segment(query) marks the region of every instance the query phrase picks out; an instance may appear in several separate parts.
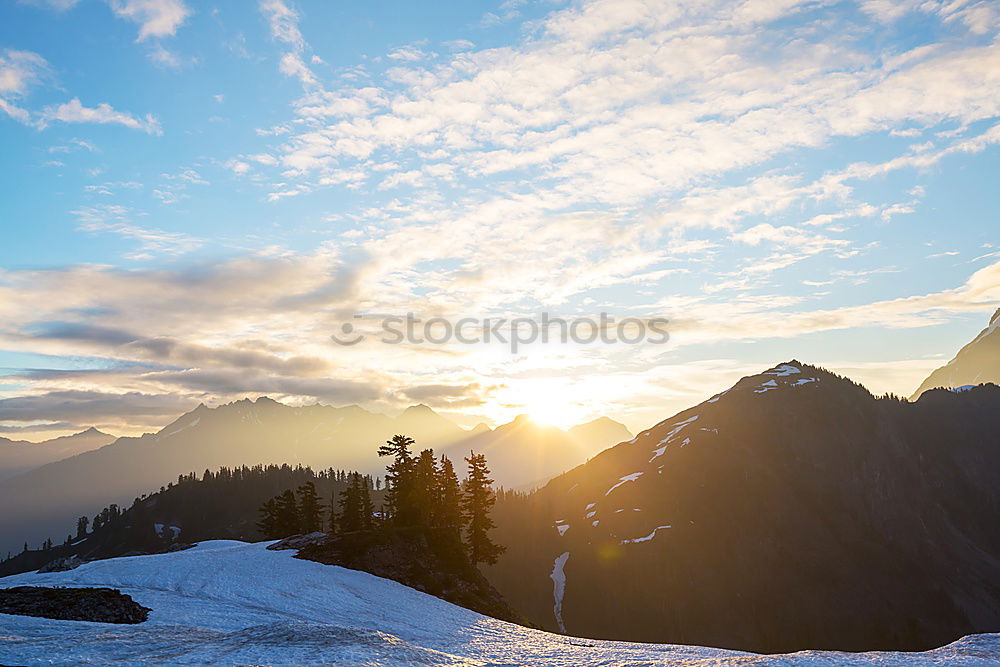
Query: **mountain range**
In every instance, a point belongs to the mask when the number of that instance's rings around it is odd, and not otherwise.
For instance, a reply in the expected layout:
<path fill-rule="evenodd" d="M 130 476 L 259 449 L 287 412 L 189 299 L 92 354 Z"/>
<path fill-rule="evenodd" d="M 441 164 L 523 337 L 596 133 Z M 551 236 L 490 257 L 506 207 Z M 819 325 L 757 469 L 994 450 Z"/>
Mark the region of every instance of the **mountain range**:
<path fill-rule="evenodd" d="M 21 440 L 13 440 L 0 437 L 0 481 L 45 464 L 63 459 L 110 444 L 117 438 L 92 427 L 84 431 L 72 435 L 60 437 L 40 442 L 32 442 Z"/>
<path fill-rule="evenodd" d="M 487 576 L 516 609 L 540 627 L 586 637 L 717 646 L 779 653 L 808 648 L 920 650 L 938 646 L 970 633 L 998 630 L 1000 621 L 1000 388 L 992 384 L 960 392 L 930 390 L 913 403 L 893 397 L 876 398 L 860 385 L 821 369 L 793 360 L 739 381 L 725 392 L 661 422 L 553 480 L 530 496 L 498 507 L 496 536 L 509 550 Z"/>
<path fill-rule="evenodd" d="M 582 462 L 611 445 L 632 437 L 624 426 L 605 418 L 567 430 L 540 426 L 523 417 L 492 430 L 484 425 L 467 431 L 423 405 L 412 406 L 395 418 L 354 407 L 323 406 L 291 407 L 263 396 L 255 400 L 244 399 L 212 409 L 202 405 L 153 434 L 118 438 L 111 444 L 36 468 L 7 479 L 0 488 L 0 552 L 19 551 L 25 539 L 32 545 L 51 537 L 58 542 L 79 515 L 91 516 L 109 503 L 128 504 L 139 495 L 160 488 L 183 474 L 226 466 L 265 464 L 299 464 L 319 469 L 331 467 L 382 475 L 385 463 L 376 456 L 377 446 L 398 432 L 414 437 L 417 450 L 429 447 L 451 456 L 459 468 L 470 450 L 487 453 L 498 485 L 518 487 L 539 483 Z"/>

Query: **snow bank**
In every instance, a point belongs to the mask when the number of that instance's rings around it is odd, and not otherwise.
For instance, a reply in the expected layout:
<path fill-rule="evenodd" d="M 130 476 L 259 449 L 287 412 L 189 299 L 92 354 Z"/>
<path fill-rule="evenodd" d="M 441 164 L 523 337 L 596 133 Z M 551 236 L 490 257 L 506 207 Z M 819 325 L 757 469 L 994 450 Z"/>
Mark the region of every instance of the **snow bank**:
<path fill-rule="evenodd" d="M 119 589 L 152 610 L 147 622 L 133 626 L 43 619 L 0 614 L 0 664 L 114 665 L 167 664 L 369 665 L 454 665 L 521 664 L 568 666 L 646 664 L 693 666 L 763 664 L 799 665 L 916 664 L 995 665 L 1000 657 L 1000 635 L 976 635 L 932 652 L 913 654 L 891 653 L 849 654 L 810 652 L 768 657 L 710 648 L 579 639 L 535 630 L 486 617 L 393 582 L 362 572 L 295 559 L 292 551 L 268 551 L 265 544 L 214 540 L 182 552 L 94 561 L 67 572 L 18 575 L 0 579 L 0 585 L 105 586 Z M 557 613 L 561 621 L 567 552 L 555 559 L 552 574 Z"/>

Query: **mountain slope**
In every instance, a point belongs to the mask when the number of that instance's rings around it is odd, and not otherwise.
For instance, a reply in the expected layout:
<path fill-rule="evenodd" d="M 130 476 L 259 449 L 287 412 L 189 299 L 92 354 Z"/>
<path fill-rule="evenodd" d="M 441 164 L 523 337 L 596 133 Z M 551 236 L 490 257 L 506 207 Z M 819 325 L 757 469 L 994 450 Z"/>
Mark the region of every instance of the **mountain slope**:
<path fill-rule="evenodd" d="M 0 664 L 31 664 L 54 661 L 64 664 L 134 664 L 138 663 L 323 665 L 396 664 L 437 665 L 530 664 L 570 665 L 681 664 L 688 666 L 754 663 L 792 665 L 826 664 L 931 665 L 951 660 L 970 665 L 989 664 L 1000 655 L 1000 639 L 993 635 L 971 637 L 928 654 L 885 654 L 850 655 L 807 652 L 789 656 L 754 656 L 709 648 L 579 640 L 504 622 L 455 606 L 392 581 L 360 572 L 293 558 L 293 551 L 268 551 L 264 544 L 218 541 L 177 553 L 97 561 L 67 572 L 21 575 L 0 579 L 0 588 L 20 585 L 116 588 L 152 610 L 146 622 L 128 626 L 43 619 L 0 614 Z"/>
<path fill-rule="evenodd" d="M 554 480 L 531 496 L 498 504 L 498 539 L 509 551 L 488 576 L 507 599 L 534 623 L 584 636 L 722 646 L 771 652 L 810 648 L 862 649 L 932 647 L 969 633 L 1000 629 L 1000 388 L 989 386 L 960 393 L 932 390 L 914 404 L 872 397 L 864 388 L 825 371 L 793 361 L 742 380 L 726 392 L 662 422 Z"/>
<path fill-rule="evenodd" d="M 0 481 L 42 465 L 102 447 L 112 442 L 117 438 L 93 428 L 71 435 L 40 442 L 18 441 L 0 437 Z"/>
<path fill-rule="evenodd" d="M 948 364 L 933 371 L 923 382 L 910 399 L 915 400 L 927 390 L 940 387 L 947 388 L 955 388 L 991 382 L 1000 385 L 1000 308 L 991 318 L 988 326 L 972 341 L 963 347 Z"/>

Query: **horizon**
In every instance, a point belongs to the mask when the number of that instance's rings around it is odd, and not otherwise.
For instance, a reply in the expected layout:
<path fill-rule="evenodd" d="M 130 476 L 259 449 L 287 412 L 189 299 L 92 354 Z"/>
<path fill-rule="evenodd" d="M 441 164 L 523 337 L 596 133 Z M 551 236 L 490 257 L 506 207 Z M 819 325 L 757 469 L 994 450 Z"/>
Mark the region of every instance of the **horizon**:
<path fill-rule="evenodd" d="M 784 359 L 799 358 L 856 380 L 873 392 L 907 396 L 984 328 L 1000 302 L 995 176 L 1000 166 L 1000 20 L 991 4 L 712 3 L 698 7 L 603 1 L 354 6 L 308 1 L 238 2 L 23 0 L 0 7 L 0 191 L 7 202 L 0 265 L 0 436 L 38 441 L 95 427 L 122 436 L 155 430 L 194 406 L 262 394 L 288 404 L 356 405 L 388 415 L 422 402 L 464 427 L 507 423 L 519 413 L 564 428 L 606 415 L 636 432 Z M 643 327 L 662 318 L 669 341 L 483 343 L 379 342 L 387 320 L 411 314 L 454 331 L 460 321 L 531 322 L 562 317 L 604 334 L 603 314 Z"/>

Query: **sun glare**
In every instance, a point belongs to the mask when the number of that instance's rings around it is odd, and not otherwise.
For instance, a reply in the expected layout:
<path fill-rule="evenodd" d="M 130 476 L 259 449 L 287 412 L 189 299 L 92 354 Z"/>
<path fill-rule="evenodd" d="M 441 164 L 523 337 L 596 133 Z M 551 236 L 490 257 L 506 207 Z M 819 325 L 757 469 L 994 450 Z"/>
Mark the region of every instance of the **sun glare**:
<path fill-rule="evenodd" d="M 518 414 L 526 414 L 533 421 L 539 424 L 554 426 L 565 429 L 585 421 L 587 416 L 586 409 L 573 399 L 573 388 L 563 379 L 534 378 L 520 383 L 510 392 L 503 403 L 511 406 L 511 416 Z"/>

